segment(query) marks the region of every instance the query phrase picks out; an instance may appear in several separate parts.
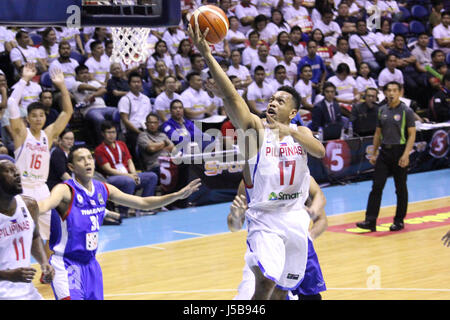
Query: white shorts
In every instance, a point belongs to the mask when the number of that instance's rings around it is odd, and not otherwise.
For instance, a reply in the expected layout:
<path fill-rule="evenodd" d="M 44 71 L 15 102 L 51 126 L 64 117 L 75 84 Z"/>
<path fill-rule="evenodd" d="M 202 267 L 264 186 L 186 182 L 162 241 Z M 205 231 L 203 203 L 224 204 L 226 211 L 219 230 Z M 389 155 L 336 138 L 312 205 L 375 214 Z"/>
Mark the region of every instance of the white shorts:
<path fill-rule="evenodd" d="M 246 215 L 248 228 L 247 243 L 249 252 L 246 256 L 246 261 L 249 267 L 258 266 L 265 277 L 269 278 L 276 283 L 278 287 L 284 290 L 293 290 L 299 286 L 304 276 L 308 253 L 308 229 L 310 221 L 310 215 L 303 209 L 298 211 L 282 212 L 266 212 L 248 209 Z"/>
<path fill-rule="evenodd" d="M 44 183 L 45 184 L 39 184 L 34 186 L 30 185 L 23 185 L 23 195 L 29 196 L 37 201 L 39 201 L 49 197 L 50 193 L 48 186 Z M 39 229 L 41 237 L 44 241 L 49 240 L 50 228 L 51 215 L 51 211 L 48 211 L 39 215 Z"/>

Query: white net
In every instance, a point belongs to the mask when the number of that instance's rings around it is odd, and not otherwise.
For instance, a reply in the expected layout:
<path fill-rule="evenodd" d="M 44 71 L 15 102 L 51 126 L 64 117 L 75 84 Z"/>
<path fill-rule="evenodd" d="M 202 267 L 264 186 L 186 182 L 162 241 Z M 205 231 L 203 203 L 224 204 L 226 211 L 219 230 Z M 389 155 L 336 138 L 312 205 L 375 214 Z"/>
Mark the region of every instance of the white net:
<path fill-rule="evenodd" d="M 151 28 L 129 27 L 111 27 L 111 30 L 113 39 L 113 51 L 111 57 L 111 62 L 122 62 L 126 65 L 130 65 L 134 63 L 142 63 L 147 60 L 149 52 L 147 49 L 147 39 Z M 85 0 L 83 4 L 86 5 L 136 5 L 138 4 L 151 5 L 152 1 L 150 0 L 109 0 L 97 1 Z"/>

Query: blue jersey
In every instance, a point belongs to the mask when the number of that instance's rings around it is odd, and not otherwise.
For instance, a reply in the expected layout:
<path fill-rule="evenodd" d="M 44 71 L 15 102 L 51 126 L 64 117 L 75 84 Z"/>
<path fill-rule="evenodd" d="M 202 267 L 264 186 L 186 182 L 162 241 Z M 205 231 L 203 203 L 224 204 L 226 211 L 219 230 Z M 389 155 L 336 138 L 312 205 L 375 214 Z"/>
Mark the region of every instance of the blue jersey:
<path fill-rule="evenodd" d="M 105 184 L 99 181 L 92 180 L 93 188 L 90 192 L 73 179 L 63 182 L 71 188 L 72 195 L 72 199 L 69 207 L 62 217 L 56 210 L 52 210 L 50 237 L 50 247 L 57 255 L 77 261 L 83 262 L 87 262 L 95 257 L 97 251 L 99 226 L 102 224 L 104 216 L 109 192 Z"/>

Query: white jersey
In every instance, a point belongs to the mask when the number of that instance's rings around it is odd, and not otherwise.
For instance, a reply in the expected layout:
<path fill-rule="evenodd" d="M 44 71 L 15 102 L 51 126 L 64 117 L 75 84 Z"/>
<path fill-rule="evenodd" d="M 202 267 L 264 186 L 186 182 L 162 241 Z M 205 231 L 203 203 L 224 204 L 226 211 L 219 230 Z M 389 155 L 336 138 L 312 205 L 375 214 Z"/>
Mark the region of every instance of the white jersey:
<path fill-rule="evenodd" d="M 4 214 L 0 213 L 0 270 L 13 269 L 24 267 L 30 267 L 30 256 L 33 237 L 33 233 L 35 226 L 33 219 L 22 197 L 19 195 L 15 197 L 17 205 L 16 211 L 13 216 L 8 216 Z M 4 281 L 0 281 L 0 299 L 42 299 L 32 283 Z"/>
<path fill-rule="evenodd" d="M 27 128 L 27 135 L 25 140 L 21 147 L 15 150 L 14 153 L 16 161 L 16 165 L 20 171 L 23 187 L 26 188 L 34 187 L 37 185 L 41 185 L 46 183 L 49 174 L 50 152 L 49 140 L 44 130 L 41 130 L 39 141 L 33 136 L 29 128 Z"/>
<path fill-rule="evenodd" d="M 265 211 L 287 211 L 300 210 L 304 208 L 304 204 L 309 194 L 310 172 L 307 163 L 307 153 L 300 144 L 293 139 L 292 136 L 286 136 L 280 141 L 271 129 L 267 128 L 265 130 L 264 141 L 257 155 L 253 158 L 249 160 L 249 167 L 252 178 L 252 188 L 247 187 L 248 203 L 249 209 L 255 209 Z M 296 128 L 296 124 L 290 124 L 291 127 Z"/>

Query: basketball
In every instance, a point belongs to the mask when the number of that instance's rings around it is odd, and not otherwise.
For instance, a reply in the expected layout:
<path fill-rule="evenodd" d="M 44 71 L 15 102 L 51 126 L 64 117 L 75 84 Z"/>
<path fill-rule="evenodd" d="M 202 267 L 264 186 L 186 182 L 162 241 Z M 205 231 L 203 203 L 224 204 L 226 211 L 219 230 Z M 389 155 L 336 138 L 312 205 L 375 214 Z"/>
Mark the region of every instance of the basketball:
<path fill-rule="evenodd" d="M 208 27 L 209 31 L 206 37 L 206 41 L 212 44 L 216 44 L 222 41 L 225 37 L 228 31 L 229 27 L 229 23 L 228 19 L 226 15 L 222 9 L 216 6 L 212 5 L 204 5 L 195 10 L 192 15 L 190 19 L 190 24 L 193 30 L 195 30 L 195 21 L 198 20 L 199 29 L 202 34 Z"/>

